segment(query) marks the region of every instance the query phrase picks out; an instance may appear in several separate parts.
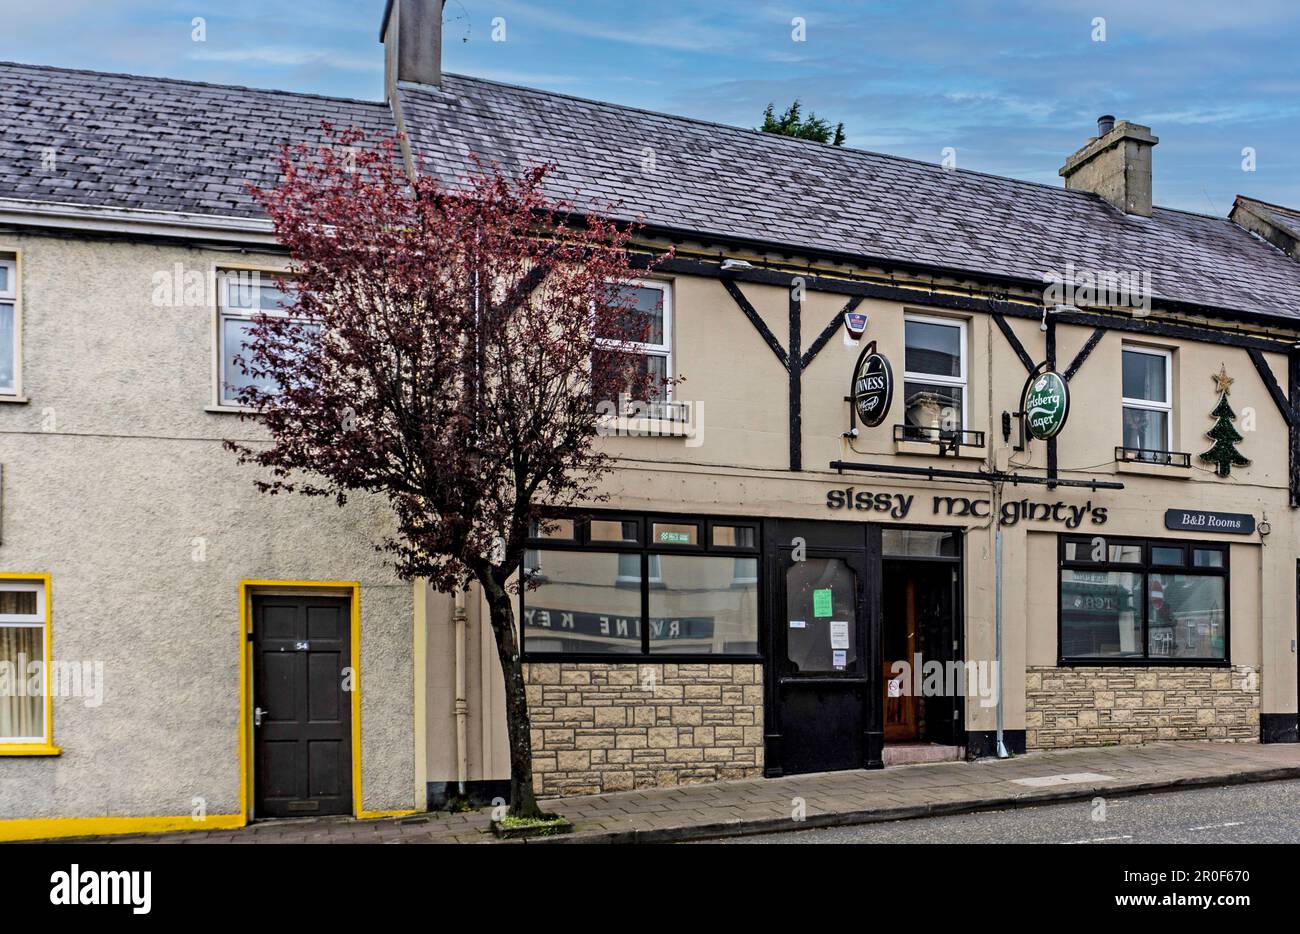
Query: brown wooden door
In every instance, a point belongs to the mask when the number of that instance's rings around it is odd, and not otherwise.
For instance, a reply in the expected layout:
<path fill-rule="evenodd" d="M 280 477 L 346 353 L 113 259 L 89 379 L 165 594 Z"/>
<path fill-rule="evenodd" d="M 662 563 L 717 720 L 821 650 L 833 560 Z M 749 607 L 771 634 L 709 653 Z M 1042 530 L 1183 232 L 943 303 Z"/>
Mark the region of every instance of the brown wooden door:
<path fill-rule="evenodd" d="M 350 665 L 350 616 L 348 599 L 334 597 L 294 596 L 255 596 L 253 605 L 254 725 L 254 814 L 255 818 L 347 814 L 352 810 L 351 715 L 350 693 L 344 690 L 345 671 Z"/>

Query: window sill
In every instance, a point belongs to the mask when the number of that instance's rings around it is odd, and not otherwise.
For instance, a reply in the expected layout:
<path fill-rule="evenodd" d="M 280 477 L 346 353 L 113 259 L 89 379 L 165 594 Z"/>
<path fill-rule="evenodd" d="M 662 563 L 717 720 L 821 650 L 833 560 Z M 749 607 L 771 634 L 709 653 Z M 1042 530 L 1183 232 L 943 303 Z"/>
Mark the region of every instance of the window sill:
<path fill-rule="evenodd" d="M 204 412 L 215 414 L 231 414 L 235 415 L 244 414 L 257 414 L 258 410 L 244 407 L 228 405 L 208 405 L 204 407 Z"/>
<path fill-rule="evenodd" d="M 949 459 L 982 461 L 986 459 L 986 454 L 983 448 L 960 447 L 957 452 L 950 451 L 941 455 L 938 445 L 930 442 L 918 441 L 895 440 L 895 453 Z"/>
<path fill-rule="evenodd" d="M 697 430 L 694 423 L 646 417 L 642 418 L 622 416 L 617 417 L 603 416 L 597 419 L 597 432 L 599 436 L 609 438 L 625 438 L 648 437 L 654 438 L 693 439 L 697 438 Z"/>
<path fill-rule="evenodd" d="M 1231 661 L 1215 659 L 1186 659 L 1164 656 L 1136 657 L 1113 658 L 1109 657 L 1087 658 L 1069 658 L 1059 659 L 1056 667 L 1065 668 L 1108 667 L 1118 668 L 1129 667 L 1162 668 L 1218 668 L 1227 669 L 1233 667 Z"/>
<path fill-rule="evenodd" d="M 1190 468 L 1165 464 L 1149 463 L 1138 461 L 1121 461 L 1116 462 L 1117 472 L 1124 473 L 1184 480 L 1192 478 Z"/>
<path fill-rule="evenodd" d="M 16 395 L 0 395 L 0 403 L 5 403 L 23 405 L 29 404 L 30 400 L 26 396 Z"/>
<path fill-rule="evenodd" d="M 0 743 L 0 757 L 11 756 L 48 757 L 61 755 L 62 751 L 60 747 L 54 745 L 41 743 Z"/>

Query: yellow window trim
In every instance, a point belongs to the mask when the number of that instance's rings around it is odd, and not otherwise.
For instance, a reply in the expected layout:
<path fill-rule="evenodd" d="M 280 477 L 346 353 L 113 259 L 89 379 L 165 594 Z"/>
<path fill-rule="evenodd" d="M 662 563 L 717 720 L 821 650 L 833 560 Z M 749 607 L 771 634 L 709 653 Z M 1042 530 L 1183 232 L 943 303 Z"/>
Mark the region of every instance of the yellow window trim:
<path fill-rule="evenodd" d="M 58 746 L 42 743 L 0 743 L 0 757 L 43 756 L 57 756 L 62 754 L 62 749 Z"/>
<path fill-rule="evenodd" d="M 61 750 L 55 746 L 53 736 L 53 700 L 51 687 L 52 657 L 52 622 L 51 575 L 47 573 L 0 572 L 0 582 L 9 581 L 42 582 L 44 592 L 44 647 L 45 707 L 44 715 L 45 738 L 43 743 L 0 743 L 0 756 L 48 756 L 60 754 Z"/>

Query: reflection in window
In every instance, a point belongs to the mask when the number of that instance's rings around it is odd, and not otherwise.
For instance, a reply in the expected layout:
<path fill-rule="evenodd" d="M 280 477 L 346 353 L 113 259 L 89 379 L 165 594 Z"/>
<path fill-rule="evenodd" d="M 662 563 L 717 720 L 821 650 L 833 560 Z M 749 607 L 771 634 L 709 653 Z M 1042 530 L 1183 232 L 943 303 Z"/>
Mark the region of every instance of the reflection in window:
<path fill-rule="evenodd" d="M 920 557 L 951 557 L 957 554 L 955 533 L 933 530 L 905 529 L 886 528 L 882 530 L 882 550 L 885 555 Z"/>
<path fill-rule="evenodd" d="M 1072 570 L 1061 570 L 1060 592 L 1061 610 L 1061 654 L 1065 657 L 1110 657 L 1139 656 L 1143 653 L 1142 638 L 1142 574 L 1130 572 Z"/>
<path fill-rule="evenodd" d="M 733 573 L 733 558 L 719 556 L 659 555 L 668 586 L 649 591 L 649 624 L 650 652 L 660 654 L 676 653 L 699 654 L 757 654 L 758 587 L 755 581 L 739 587 Z"/>
<path fill-rule="evenodd" d="M 1149 619 L 1148 626 L 1149 653 L 1152 657 L 1205 658 L 1225 659 L 1225 578 L 1220 576 L 1203 576 L 1153 572 L 1150 577 L 1148 604 Z"/>
<path fill-rule="evenodd" d="M 623 563 L 619 554 L 537 549 L 537 561 L 546 570 L 539 587 L 526 593 L 523 614 L 524 651 L 596 654 L 640 653 L 641 649 L 641 591 L 639 585 L 639 555 L 635 565 Z M 622 579 L 636 574 L 637 587 L 619 586 Z"/>
<path fill-rule="evenodd" d="M 1142 549 L 1139 543 L 1109 543 L 1102 535 L 1092 539 L 1066 541 L 1065 555 L 1066 561 L 1126 564 L 1140 564 L 1142 560 Z"/>

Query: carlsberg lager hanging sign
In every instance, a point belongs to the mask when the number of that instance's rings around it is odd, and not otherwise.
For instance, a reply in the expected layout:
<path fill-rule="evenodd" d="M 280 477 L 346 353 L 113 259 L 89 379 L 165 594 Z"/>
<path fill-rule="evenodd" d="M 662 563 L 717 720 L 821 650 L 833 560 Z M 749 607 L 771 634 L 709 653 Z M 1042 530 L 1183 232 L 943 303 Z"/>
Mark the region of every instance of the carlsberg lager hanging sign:
<path fill-rule="evenodd" d="M 1029 379 L 1025 394 L 1023 408 L 1026 430 L 1031 437 L 1041 440 L 1050 439 L 1058 435 L 1066 423 L 1069 412 L 1069 392 L 1067 382 L 1055 371 L 1048 370 Z"/>

